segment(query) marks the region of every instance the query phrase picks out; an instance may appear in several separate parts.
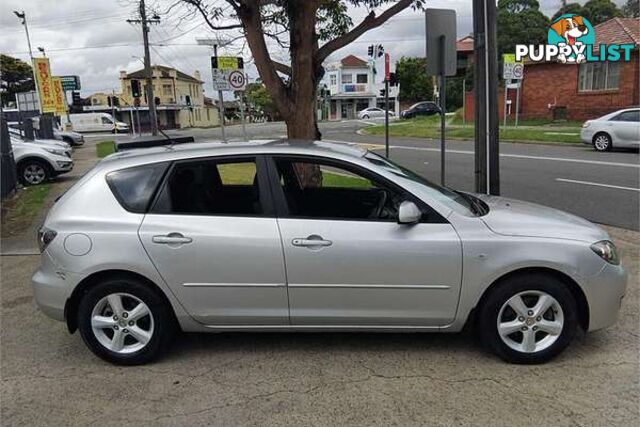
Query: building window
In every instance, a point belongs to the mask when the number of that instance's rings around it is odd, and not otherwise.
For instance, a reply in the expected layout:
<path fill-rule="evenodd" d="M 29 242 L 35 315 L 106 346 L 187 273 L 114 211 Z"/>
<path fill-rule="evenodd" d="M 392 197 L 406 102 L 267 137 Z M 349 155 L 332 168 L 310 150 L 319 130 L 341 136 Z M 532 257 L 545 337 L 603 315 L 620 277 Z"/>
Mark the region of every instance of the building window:
<path fill-rule="evenodd" d="M 341 80 L 342 84 L 349 84 L 353 82 L 353 78 L 352 74 L 342 74 L 342 76 Z"/>
<path fill-rule="evenodd" d="M 356 83 L 364 84 L 368 83 L 368 78 L 367 74 L 357 74 L 356 79 Z"/>
<path fill-rule="evenodd" d="M 578 91 L 581 92 L 618 89 L 619 85 L 619 63 L 615 62 L 589 62 L 580 64 L 578 80 Z"/>
<path fill-rule="evenodd" d="M 330 74 L 330 85 L 334 85 L 333 86 L 337 85 L 337 75 L 335 74 Z"/>
<path fill-rule="evenodd" d="M 171 96 L 172 94 L 172 86 L 169 84 L 163 84 L 163 95 L 167 96 Z"/>

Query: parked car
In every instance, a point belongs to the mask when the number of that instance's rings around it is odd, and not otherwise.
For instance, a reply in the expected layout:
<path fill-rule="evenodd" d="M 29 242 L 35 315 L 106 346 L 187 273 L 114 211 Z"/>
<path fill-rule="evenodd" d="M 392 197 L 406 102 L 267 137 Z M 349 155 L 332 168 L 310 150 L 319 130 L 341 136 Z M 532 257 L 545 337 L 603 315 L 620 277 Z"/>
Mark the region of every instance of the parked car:
<path fill-rule="evenodd" d="M 370 107 L 362 110 L 358 112 L 359 119 L 365 119 L 381 117 L 385 117 L 385 110 L 380 108 L 374 107 Z M 393 111 L 389 111 L 389 117 L 395 117 L 395 113 Z"/>
<path fill-rule="evenodd" d="M 596 119 L 587 121 L 583 124 L 581 132 L 581 138 L 583 143 L 593 145 L 594 149 L 601 152 L 610 150 L 614 147 L 640 147 L 640 108 L 627 108 L 608 114 Z"/>
<path fill-rule="evenodd" d="M 37 138 L 31 141 L 24 140 L 24 142 L 32 143 L 38 145 L 43 148 L 47 149 L 48 148 L 64 151 L 64 154 L 71 158 L 72 153 L 72 149 L 70 145 L 63 141 L 52 139 L 43 139 Z M 9 128 L 9 134 L 12 140 L 23 140 L 22 136 L 19 131 L 14 128 Z"/>
<path fill-rule="evenodd" d="M 73 146 L 79 146 L 83 145 L 85 141 L 84 136 L 77 132 L 71 131 L 67 131 L 56 129 L 54 129 L 54 135 L 56 139 L 63 141 Z"/>
<path fill-rule="evenodd" d="M 115 120 L 111 114 L 105 113 L 81 113 L 77 114 L 70 114 L 69 119 L 75 132 L 114 132 L 114 128 L 116 132 L 129 132 L 129 127 L 126 123 Z M 61 118 L 63 124 L 68 122 L 66 116 Z"/>
<path fill-rule="evenodd" d="M 71 171 L 74 165 L 73 161 L 62 148 L 24 141 L 11 135 L 10 139 L 12 147 L 13 155 L 16 165 L 17 177 L 22 184 L 28 186 L 41 184 L 54 177 Z"/>
<path fill-rule="evenodd" d="M 42 263 L 32 279 L 35 298 L 42 312 L 67 324 L 68 331 L 78 331 L 94 354 L 117 364 L 136 364 L 150 361 L 168 347 L 175 330 L 206 332 L 235 331 L 360 331 L 455 332 L 472 324 L 487 347 L 509 362 L 541 363 L 557 355 L 570 343 L 578 327 L 592 332 L 615 323 L 628 278 L 607 232 L 584 219 L 557 210 L 517 200 L 454 191 L 432 183 L 378 155 L 351 145 L 320 143 L 206 143 L 114 153 L 103 160 L 60 198 L 47 215 L 39 234 Z"/>
<path fill-rule="evenodd" d="M 436 103 L 429 101 L 420 102 L 413 105 L 407 109 L 402 111 L 400 117 L 406 119 L 412 118 L 418 116 L 428 116 L 440 113 L 440 109 Z"/>

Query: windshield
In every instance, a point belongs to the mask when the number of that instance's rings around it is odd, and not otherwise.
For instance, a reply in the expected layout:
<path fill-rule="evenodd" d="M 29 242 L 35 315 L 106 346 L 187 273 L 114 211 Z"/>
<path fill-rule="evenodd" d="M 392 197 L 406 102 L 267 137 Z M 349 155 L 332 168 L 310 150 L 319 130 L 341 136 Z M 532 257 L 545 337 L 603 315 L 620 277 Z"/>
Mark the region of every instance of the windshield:
<path fill-rule="evenodd" d="M 428 192 L 430 197 L 433 199 L 457 212 L 467 215 L 482 215 L 484 208 L 481 208 L 476 204 L 480 202 L 472 196 L 452 190 L 434 183 L 407 169 L 375 153 L 368 151 L 364 158 L 373 164 L 404 178 L 422 185 L 424 190 Z"/>

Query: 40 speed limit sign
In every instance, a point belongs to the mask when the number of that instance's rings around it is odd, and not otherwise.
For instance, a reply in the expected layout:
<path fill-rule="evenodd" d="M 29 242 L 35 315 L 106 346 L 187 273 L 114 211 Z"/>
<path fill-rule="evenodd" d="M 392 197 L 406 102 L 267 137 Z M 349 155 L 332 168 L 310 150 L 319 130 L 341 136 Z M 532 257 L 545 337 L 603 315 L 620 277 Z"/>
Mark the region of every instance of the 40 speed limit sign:
<path fill-rule="evenodd" d="M 227 80 L 230 88 L 230 90 L 237 91 L 241 91 L 245 90 L 247 81 L 245 74 L 242 70 L 234 70 L 229 72 Z"/>

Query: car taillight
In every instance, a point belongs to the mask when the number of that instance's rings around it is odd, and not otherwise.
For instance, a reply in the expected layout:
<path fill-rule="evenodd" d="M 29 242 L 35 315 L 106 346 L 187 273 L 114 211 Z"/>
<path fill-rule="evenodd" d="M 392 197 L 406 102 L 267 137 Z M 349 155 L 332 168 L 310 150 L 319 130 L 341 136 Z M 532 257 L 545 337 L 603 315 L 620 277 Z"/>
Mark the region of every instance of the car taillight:
<path fill-rule="evenodd" d="M 46 248 L 56 236 L 57 232 L 53 230 L 49 229 L 45 227 L 41 227 L 38 231 L 38 243 L 40 252 L 43 252 Z"/>

